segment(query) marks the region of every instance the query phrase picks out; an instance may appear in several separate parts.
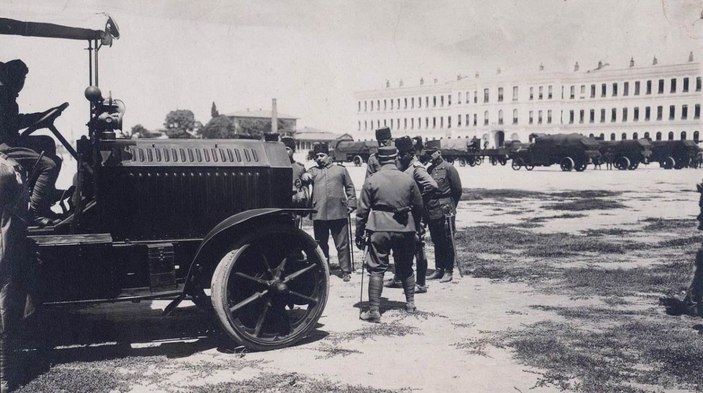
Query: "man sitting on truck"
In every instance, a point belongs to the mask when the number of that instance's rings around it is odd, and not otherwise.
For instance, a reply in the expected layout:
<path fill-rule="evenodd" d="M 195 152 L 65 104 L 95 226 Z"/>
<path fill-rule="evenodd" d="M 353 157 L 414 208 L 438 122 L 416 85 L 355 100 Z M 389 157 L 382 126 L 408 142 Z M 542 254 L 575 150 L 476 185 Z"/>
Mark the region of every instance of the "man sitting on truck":
<path fill-rule="evenodd" d="M 16 100 L 24 85 L 28 68 L 22 60 L 16 59 L 0 65 L 0 151 L 19 163 L 28 176 L 28 186 L 31 190 L 30 207 L 33 224 L 40 226 L 54 225 L 59 222 L 57 216 L 51 211 L 52 197 L 55 192 L 54 186 L 61 167 L 61 160 L 56 154 L 56 146 L 54 140 L 49 136 L 20 137 L 19 130 L 29 127 L 44 117 L 47 112 L 20 114 Z M 58 116 L 61 111 L 57 111 L 54 116 Z"/>

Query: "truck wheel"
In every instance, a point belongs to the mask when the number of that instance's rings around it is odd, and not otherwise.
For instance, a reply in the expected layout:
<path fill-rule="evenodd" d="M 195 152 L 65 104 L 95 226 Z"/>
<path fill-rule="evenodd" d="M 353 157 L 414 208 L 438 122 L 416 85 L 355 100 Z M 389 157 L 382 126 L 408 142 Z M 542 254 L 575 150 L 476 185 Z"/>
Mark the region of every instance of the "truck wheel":
<path fill-rule="evenodd" d="M 639 162 L 634 161 L 629 165 L 628 169 L 630 170 L 634 170 L 638 168 L 639 164 Z"/>
<path fill-rule="evenodd" d="M 525 169 L 528 171 L 532 171 L 534 169 L 534 165 L 528 164 L 530 165 L 525 165 Z"/>
<path fill-rule="evenodd" d="M 522 165 L 521 160 L 517 159 L 513 159 L 511 165 L 512 169 L 517 171 L 518 169 L 519 171 Z"/>
<path fill-rule="evenodd" d="M 673 157 L 669 156 L 667 156 L 664 160 L 660 162 L 660 166 L 664 168 L 665 169 L 672 169 L 676 165 L 676 161 Z"/>
<path fill-rule="evenodd" d="M 577 162 L 579 163 L 575 164 L 575 170 L 578 172 L 584 172 L 587 167 L 587 163 L 583 162 Z"/>
<path fill-rule="evenodd" d="M 476 165 L 474 160 L 473 158 L 469 158 L 468 162 L 469 166 L 474 167 Z"/>
<path fill-rule="evenodd" d="M 272 228 L 255 233 L 242 241 L 221 259 L 214 272 L 211 285 L 211 300 L 219 322 L 228 336 L 251 350 L 270 350 L 289 346 L 306 336 L 315 326 L 325 307 L 329 288 L 329 272 L 325 258 L 315 241 L 301 230 L 288 228 Z"/>
<path fill-rule="evenodd" d="M 504 157 L 502 157 L 498 159 L 498 163 L 499 162 L 501 166 L 505 166 L 507 163 L 507 159 Z"/>
<path fill-rule="evenodd" d="M 574 160 L 570 157 L 566 157 L 562 158 L 560 162 L 560 167 L 562 171 L 569 171 L 573 170 L 575 165 Z"/>
<path fill-rule="evenodd" d="M 630 165 L 630 161 L 628 157 L 624 156 L 620 156 L 615 159 L 614 163 L 615 167 L 619 170 L 626 170 L 628 169 Z"/>
<path fill-rule="evenodd" d="M 467 163 L 465 159 L 461 159 L 460 158 L 459 163 L 461 167 L 465 167 Z"/>
<path fill-rule="evenodd" d="M 478 166 L 480 166 L 483 160 L 483 157 L 476 157 L 475 161 L 475 165 Z"/>
<path fill-rule="evenodd" d="M 362 165 L 364 161 L 362 157 L 357 155 L 357 156 L 354 157 L 353 160 L 354 165 L 358 167 Z"/>

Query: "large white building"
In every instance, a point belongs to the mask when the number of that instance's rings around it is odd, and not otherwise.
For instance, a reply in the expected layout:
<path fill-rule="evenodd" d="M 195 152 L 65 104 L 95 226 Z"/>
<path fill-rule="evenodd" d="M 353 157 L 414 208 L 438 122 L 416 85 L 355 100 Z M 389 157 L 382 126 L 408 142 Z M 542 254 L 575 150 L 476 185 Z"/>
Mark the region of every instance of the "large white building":
<path fill-rule="evenodd" d="M 628 67 L 620 68 L 601 63 L 593 70 L 580 70 L 577 62 L 572 72 L 552 72 L 540 71 L 529 75 L 513 76 L 497 73 L 489 78 L 477 75 L 446 83 L 420 81 L 418 86 L 393 88 L 388 85 L 383 89 L 355 92 L 357 119 L 355 137 L 359 139 L 373 138 L 375 128 L 390 127 L 395 135 L 421 135 L 427 139 L 479 137 L 490 147 L 501 145 L 505 139 L 527 141 L 531 133 L 568 133 L 575 132 L 611 140 L 646 138 L 657 140 L 691 139 L 699 141 L 701 137 L 701 70 L 699 62 L 694 62 L 692 53 L 686 63 L 670 65 L 657 64 L 656 57 L 650 66 L 636 66 L 632 59 Z"/>

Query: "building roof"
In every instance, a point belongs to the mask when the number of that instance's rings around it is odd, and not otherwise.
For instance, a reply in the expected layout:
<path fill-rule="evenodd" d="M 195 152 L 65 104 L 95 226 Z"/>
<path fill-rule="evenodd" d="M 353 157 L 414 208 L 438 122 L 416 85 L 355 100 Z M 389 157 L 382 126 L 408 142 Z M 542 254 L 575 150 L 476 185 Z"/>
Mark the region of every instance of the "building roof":
<path fill-rule="evenodd" d="M 295 132 L 294 137 L 297 140 L 303 140 L 326 141 L 330 141 L 338 139 L 342 135 L 326 131 L 325 131 L 310 127 L 305 127 L 300 129 Z"/>
<path fill-rule="evenodd" d="M 223 114 L 228 117 L 251 118 L 263 118 L 268 119 L 272 118 L 272 110 L 265 110 L 260 109 L 256 110 L 249 110 L 237 111 L 229 113 Z M 277 118 L 282 119 L 298 119 L 297 117 L 284 114 L 279 112 L 277 114 Z"/>

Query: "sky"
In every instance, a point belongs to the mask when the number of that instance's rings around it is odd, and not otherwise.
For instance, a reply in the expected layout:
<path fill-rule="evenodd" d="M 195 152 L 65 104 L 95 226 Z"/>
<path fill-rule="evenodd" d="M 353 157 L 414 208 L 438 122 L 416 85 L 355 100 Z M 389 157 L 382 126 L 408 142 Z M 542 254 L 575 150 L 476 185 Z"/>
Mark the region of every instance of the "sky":
<path fill-rule="evenodd" d="M 631 57 L 648 65 L 656 55 L 660 64 L 685 63 L 691 50 L 698 62 L 703 54 L 703 0 L 545 0 L 325 1 L 277 0 L 266 1 L 184 0 L 0 0 L 0 17 L 102 29 L 106 19 L 103 13 L 110 14 L 120 26 L 121 38 L 100 51 L 100 88 L 126 104 L 125 130 L 139 123 L 151 130 L 162 128 L 167 112 L 177 109 L 191 109 L 202 123 L 208 122 L 213 101 L 221 114 L 248 109 L 270 109 L 272 97 L 277 99 L 279 112 L 299 118 L 297 128 L 312 127 L 338 133 L 351 132 L 356 125 L 354 91 L 384 88 L 387 79 L 395 87 L 402 80 L 405 86 L 419 85 L 419 79 L 453 81 L 459 75 L 494 74 L 499 66 L 504 74 L 536 73 L 541 62 L 547 71 L 570 71 L 577 60 L 582 70 L 594 68 L 599 60 L 625 68 Z M 82 94 L 88 83 L 88 62 L 85 42 L 0 35 L 0 62 L 22 57 L 31 69 L 19 101 L 22 112 L 40 111 L 65 101 L 71 105 L 55 123 L 72 139 L 84 134 L 89 107 Z"/>

